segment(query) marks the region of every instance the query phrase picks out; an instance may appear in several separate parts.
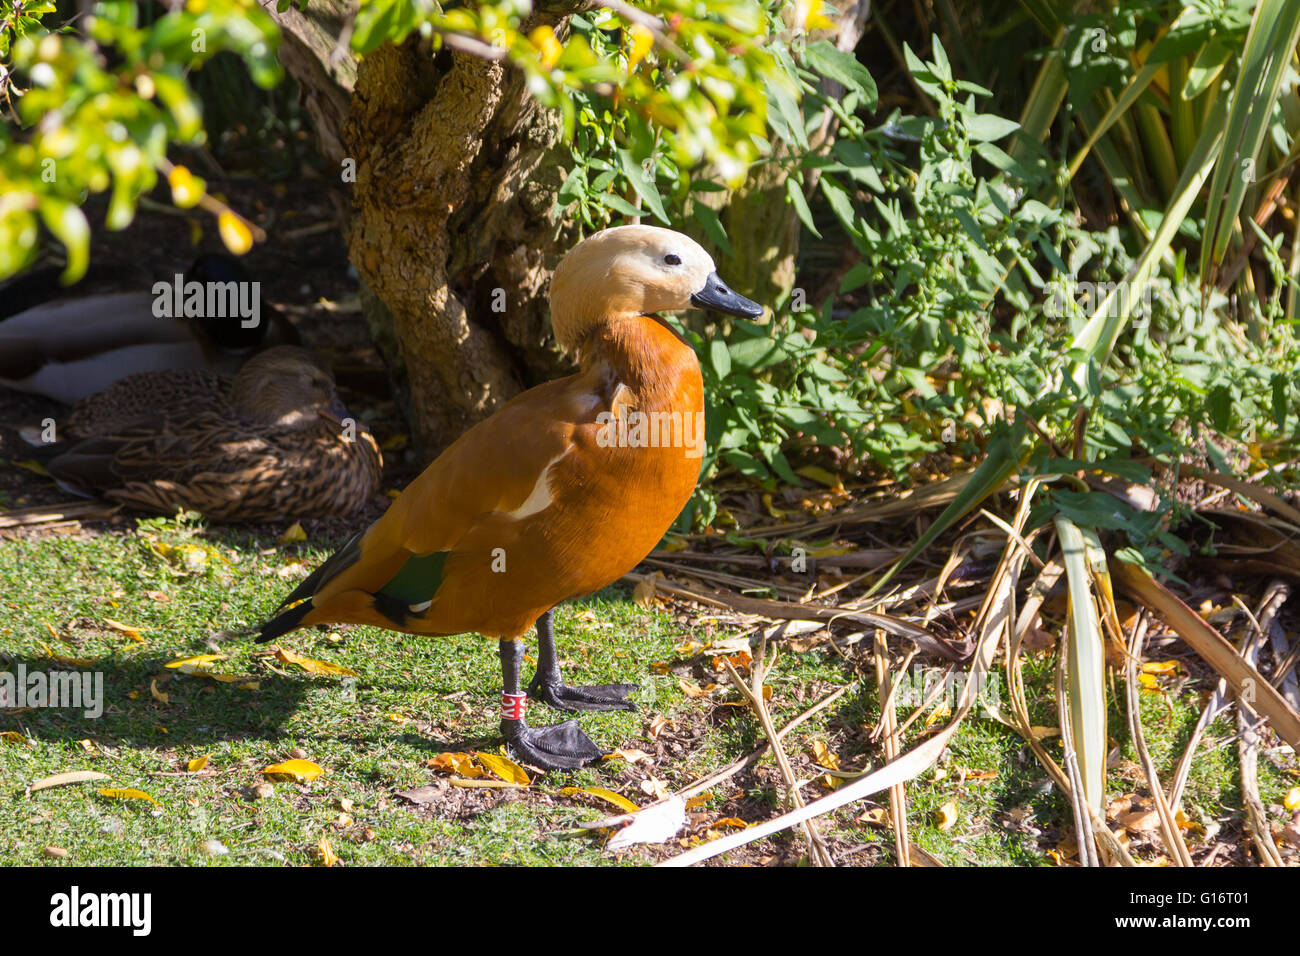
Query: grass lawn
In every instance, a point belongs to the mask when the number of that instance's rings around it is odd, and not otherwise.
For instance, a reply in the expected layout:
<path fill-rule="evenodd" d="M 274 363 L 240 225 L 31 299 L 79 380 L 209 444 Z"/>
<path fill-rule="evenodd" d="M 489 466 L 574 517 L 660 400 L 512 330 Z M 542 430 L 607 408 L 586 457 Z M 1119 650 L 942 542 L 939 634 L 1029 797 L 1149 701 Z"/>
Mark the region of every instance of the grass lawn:
<path fill-rule="evenodd" d="M 267 865 L 320 863 L 322 837 L 342 864 L 602 864 L 656 861 L 740 824 L 772 817 L 783 804 L 782 782 L 770 755 L 692 804 L 688 828 L 671 843 L 610 854 L 601 835 L 573 835 L 576 825 L 618 811 L 598 797 L 563 788 L 605 788 L 643 806 L 747 754 L 763 741 L 761 728 L 699 646 L 743 631 L 663 605 L 640 607 L 616 587 L 558 610 L 557 634 L 567 680 L 584 683 L 636 681 L 640 713 L 580 714 L 579 721 L 595 742 L 630 753 L 576 773 L 534 773 L 527 791 L 460 787 L 426 763 L 442 751 L 501 753 L 497 722 L 499 671 L 495 643 L 476 637 L 417 639 L 363 627 L 311 629 L 271 645 L 354 670 L 357 677 L 311 675 L 245 638 L 221 640 L 212 673 L 243 678 L 227 682 L 165 668 L 172 659 L 211 652 L 210 634 L 257 624 L 339 539 L 280 544 L 274 530 L 262 534 L 156 518 L 107 529 L 0 541 L 0 669 L 102 672 L 104 713 L 93 720 L 72 709 L 0 710 L 0 769 L 7 805 L 0 814 L 0 865 Z M 970 716 L 939 765 L 906 788 L 912 841 L 947 865 L 1048 865 L 1071 852 L 1069 808 L 1020 738 L 986 715 Z M 860 685 L 785 739 L 809 800 L 826 792 L 830 782 L 812 755 L 822 742 L 844 772 L 882 764 L 883 749 L 869 738 L 879 712 L 866 640 L 842 653 L 828 643 L 782 657 L 770 682 L 776 722 L 784 723 L 860 673 Z M 1216 746 L 1232 732 L 1219 720 L 1194 764 L 1185 804 L 1193 852 L 1224 841 L 1217 863 L 1248 863 L 1234 744 Z M 1143 698 L 1144 727 L 1162 776 L 1171 773 L 1195 722 L 1205 680 L 1184 675 Z M 892 864 L 893 836 L 881 822 L 888 795 L 825 817 L 823 831 L 838 860 L 856 864 Z M 1121 709 L 1112 705 L 1109 733 L 1118 747 L 1108 779 L 1112 795 L 1146 794 Z M 798 863 L 805 844 L 787 832 L 712 863 Z M 1026 668 L 1035 723 L 1055 725 L 1051 657 L 1043 652 Z M 1275 805 L 1296 781 L 1295 758 L 1266 753 L 1259 763 L 1264 802 Z M 310 783 L 270 781 L 263 768 L 298 755 L 325 769 Z M 29 784 L 75 769 L 100 771 L 111 779 L 26 792 Z M 1142 860 L 1161 856 L 1160 839 L 1137 832 L 1130 848 Z M 104 797 L 100 788 L 138 788 L 157 802 Z M 529 714 L 539 726 L 565 717 L 539 704 Z M 944 721 L 915 721 L 907 745 Z M 422 803 L 397 794 L 428 786 Z M 956 819 L 940 826 L 946 804 Z"/>

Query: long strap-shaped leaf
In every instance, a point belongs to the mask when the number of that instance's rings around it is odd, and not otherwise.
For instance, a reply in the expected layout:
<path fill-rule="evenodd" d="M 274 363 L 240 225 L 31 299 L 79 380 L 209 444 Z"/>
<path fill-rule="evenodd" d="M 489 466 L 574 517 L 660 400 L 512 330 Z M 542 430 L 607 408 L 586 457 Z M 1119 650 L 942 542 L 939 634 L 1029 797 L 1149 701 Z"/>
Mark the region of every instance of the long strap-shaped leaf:
<path fill-rule="evenodd" d="M 1162 221 L 1140 258 L 1123 282 L 1116 284 L 1099 304 L 1093 315 L 1075 337 L 1072 348 L 1082 351 L 1099 366 L 1104 366 L 1121 331 L 1130 317 L 1127 311 L 1119 308 L 1116 299 L 1123 289 L 1129 303 L 1140 300 L 1155 268 L 1168 247 L 1214 165 L 1215 158 L 1219 155 L 1225 109 L 1221 98 L 1215 106 L 1190 160 L 1184 170 Z M 1088 361 L 1076 361 L 1071 370 L 1071 376 L 1081 389 L 1087 388 Z"/>
<path fill-rule="evenodd" d="M 1104 771 L 1106 756 L 1106 714 L 1104 672 L 1104 642 L 1099 614 L 1092 590 L 1093 569 L 1089 551 L 1101 551 L 1094 532 L 1091 543 L 1085 539 L 1085 532 L 1064 516 L 1058 515 L 1054 520 L 1062 550 L 1062 560 L 1066 570 L 1069 597 L 1067 694 L 1074 748 L 1078 758 L 1084 793 L 1088 804 L 1096 812 L 1101 812 L 1104 789 Z M 1105 571 L 1105 558 L 1101 557 L 1101 572 Z"/>
<path fill-rule="evenodd" d="M 1199 269 L 1202 276 L 1207 276 L 1211 262 L 1218 266 L 1222 261 L 1247 189 L 1255 178 L 1246 174 L 1247 165 L 1253 166 L 1259 155 L 1285 73 L 1300 35 L 1300 3 L 1262 0 L 1257 5 L 1247 37 L 1226 126 L 1220 162 L 1215 170 L 1208 195 L 1206 235 L 1202 243 Z"/>

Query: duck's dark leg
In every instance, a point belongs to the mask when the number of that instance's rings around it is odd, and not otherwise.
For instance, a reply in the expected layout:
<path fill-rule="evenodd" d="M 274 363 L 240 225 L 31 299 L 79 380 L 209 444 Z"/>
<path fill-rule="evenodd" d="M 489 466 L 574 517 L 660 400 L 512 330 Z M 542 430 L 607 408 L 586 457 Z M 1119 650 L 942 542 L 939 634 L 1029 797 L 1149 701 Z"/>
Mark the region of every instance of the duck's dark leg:
<path fill-rule="evenodd" d="M 533 729 L 526 724 L 525 715 L 527 695 L 520 692 L 520 672 L 524 654 L 523 641 L 502 639 L 499 644 L 503 683 L 501 730 L 508 743 L 523 760 L 547 769 L 569 769 L 582 767 L 601 758 L 605 753 L 591 741 L 572 719 L 557 725 Z"/>
<path fill-rule="evenodd" d="M 561 710 L 570 711 L 638 710 L 626 696 L 638 686 L 634 684 L 619 684 L 572 686 L 564 684 L 560 670 L 553 632 L 553 610 L 549 610 L 535 622 L 540 647 L 536 674 L 528 688 L 528 694 Z"/>

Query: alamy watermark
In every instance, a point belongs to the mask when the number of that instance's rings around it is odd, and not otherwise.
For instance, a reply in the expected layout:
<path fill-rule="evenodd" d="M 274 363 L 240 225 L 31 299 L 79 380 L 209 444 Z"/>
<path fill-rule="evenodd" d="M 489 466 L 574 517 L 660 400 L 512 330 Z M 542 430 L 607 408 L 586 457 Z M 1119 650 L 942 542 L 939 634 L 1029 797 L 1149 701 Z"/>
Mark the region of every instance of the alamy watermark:
<path fill-rule="evenodd" d="M 914 707 L 921 706 L 955 708 L 969 685 L 973 685 L 975 699 L 996 705 L 1001 701 L 1000 678 L 994 674 L 977 675 L 957 670 L 944 671 L 936 669 L 914 666 L 897 678 L 896 703 L 901 706 Z"/>
<path fill-rule="evenodd" d="M 642 412 L 633 410 L 621 415 L 606 411 L 597 414 L 596 423 L 601 427 L 596 437 L 599 447 L 663 447 L 684 448 L 686 458 L 702 458 L 705 448 L 705 417 L 702 411 L 691 412 L 671 411 Z"/>
<path fill-rule="evenodd" d="M 185 281 L 183 275 L 178 273 L 171 282 L 164 280 L 155 283 L 151 290 L 154 296 L 153 313 L 158 318 L 222 318 L 239 317 L 241 328 L 256 328 L 260 323 L 260 282 L 256 281 Z"/>
<path fill-rule="evenodd" d="M 103 713 L 103 672 L 29 670 L 20 662 L 14 671 L 0 671 L 0 709 L 13 708 L 60 708 L 81 709 L 87 719 L 98 719 Z"/>
<path fill-rule="evenodd" d="M 1133 295 L 1133 284 L 1126 280 L 1111 282 L 1096 282 L 1065 276 L 1052 279 L 1044 285 L 1044 292 L 1047 297 L 1044 303 L 1044 313 L 1051 318 L 1067 318 L 1075 311 L 1084 314 L 1095 312 L 1103 302 L 1107 302 L 1107 316 L 1112 317 L 1149 318 L 1152 314 L 1153 300 L 1151 283 L 1144 283 L 1138 296 Z M 1070 307 L 1071 302 L 1074 306 L 1074 311 Z"/>

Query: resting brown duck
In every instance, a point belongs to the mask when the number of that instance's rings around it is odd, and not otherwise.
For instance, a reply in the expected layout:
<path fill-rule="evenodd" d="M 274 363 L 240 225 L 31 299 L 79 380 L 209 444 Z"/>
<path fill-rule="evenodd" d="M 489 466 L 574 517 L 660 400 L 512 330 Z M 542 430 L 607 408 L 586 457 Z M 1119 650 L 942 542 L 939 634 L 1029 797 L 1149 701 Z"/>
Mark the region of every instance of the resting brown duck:
<path fill-rule="evenodd" d="M 54 456 L 45 463 L 50 474 L 67 490 L 88 496 L 96 494 L 141 512 L 172 513 L 179 507 L 222 521 L 258 521 L 297 516 L 346 516 L 361 508 L 378 487 L 382 463 L 379 448 L 365 426 L 348 415 L 336 393 L 334 379 L 327 365 L 310 351 L 292 346 L 275 346 L 249 359 L 232 380 L 199 369 L 136 373 L 76 404 L 65 421 L 56 423 Z"/>

